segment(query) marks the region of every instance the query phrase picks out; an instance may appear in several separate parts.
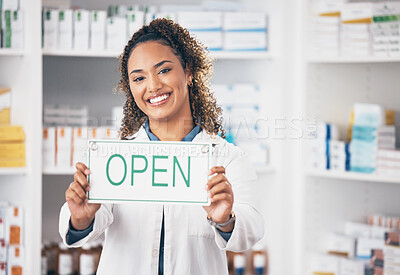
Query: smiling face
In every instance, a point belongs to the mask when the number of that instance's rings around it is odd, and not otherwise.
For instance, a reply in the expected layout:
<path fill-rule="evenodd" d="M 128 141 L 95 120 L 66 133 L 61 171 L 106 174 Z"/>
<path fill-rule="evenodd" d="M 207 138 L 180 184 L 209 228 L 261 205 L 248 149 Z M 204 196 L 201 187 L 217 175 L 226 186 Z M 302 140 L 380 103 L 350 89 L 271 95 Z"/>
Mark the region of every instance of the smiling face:
<path fill-rule="evenodd" d="M 168 122 L 176 120 L 182 117 L 191 117 L 188 86 L 192 79 L 191 73 L 183 68 L 180 61 L 169 46 L 163 45 L 155 41 L 149 41 L 137 45 L 133 50 L 128 60 L 128 69 L 130 90 L 137 105 L 148 117 L 150 121 L 163 121 Z"/>

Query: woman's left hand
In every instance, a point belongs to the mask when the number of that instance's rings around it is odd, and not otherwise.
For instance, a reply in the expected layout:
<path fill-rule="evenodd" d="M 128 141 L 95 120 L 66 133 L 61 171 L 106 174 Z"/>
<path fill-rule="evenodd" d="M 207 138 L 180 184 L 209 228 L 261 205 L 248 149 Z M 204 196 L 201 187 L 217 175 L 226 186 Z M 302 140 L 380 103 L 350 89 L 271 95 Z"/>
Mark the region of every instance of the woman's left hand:
<path fill-rule="evenodd" d="M 223 223 L 227 222 L 230 218 L 234 200 L 234 196 L 233 194 L 232 187 L 228 180 L 225 176 L 225 168 L 221 166 L 215 166 L 209 171 L 209 175 L 215 175 L 211 177 L 206 185 L 206 190 L 210 190 L 209 195 L 211 199 L 211 203 L 210 206 L 203 206 L 211 220 L 217 223 Z M 234 227 L 234 222 L 219 230 L 225 232 L 231 232 Z"/>

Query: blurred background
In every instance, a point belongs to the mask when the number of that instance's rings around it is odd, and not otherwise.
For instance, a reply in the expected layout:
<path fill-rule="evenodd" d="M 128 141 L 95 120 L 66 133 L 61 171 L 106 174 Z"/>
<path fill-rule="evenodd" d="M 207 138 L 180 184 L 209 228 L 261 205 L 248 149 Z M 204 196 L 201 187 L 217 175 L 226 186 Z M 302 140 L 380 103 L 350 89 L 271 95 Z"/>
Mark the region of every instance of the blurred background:
<path fill-rule="evenodd" d="M 68 249 L 62 245 L 58 230 L 58 215 L 65 198 L 65 191 L 73 180 L 74 162 L 87 160 L 81 153 L 89 138 L 117 139 L 125 96 L 114 89 L 119 79 L 118 58 L 130 36 L 143 25 L 156 18 L 164 17 L 178 22 L 207 47 L 214 60 L 214 72 L 211 84 L 218 102 L 223 108 L 224 125 L 227 130 L 227 140 L 239 146 L 249 154 L 258 175 L 257 185 L 254 191 L 257 205 L 264 218 L 265 236 L 253 249 L 242 253 L 227 253 L 231 274 L 298 274 L 329 275 L 400 274 L 400 152 L 400 77 L 400 1 L 290 0 L 173 1 L 81 0 L 1 0 L 0 5 L 1 46 L 0 51 L 0 274 L 95 274 L 101 249 L 102 239 L 79 249 Z"/>

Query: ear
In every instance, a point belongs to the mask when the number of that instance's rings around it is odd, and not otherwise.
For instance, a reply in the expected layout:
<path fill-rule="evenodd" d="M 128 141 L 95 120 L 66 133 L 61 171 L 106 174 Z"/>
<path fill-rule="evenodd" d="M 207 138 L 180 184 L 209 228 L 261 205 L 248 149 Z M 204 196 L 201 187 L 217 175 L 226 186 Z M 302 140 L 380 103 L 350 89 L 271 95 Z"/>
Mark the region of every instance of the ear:
<path fill-rule="evenodd" d="M 187 67 L 185 70 L 187 84 L 189 87 L 192 82 L 193 78 L 193 76 L 191 72 Z"/>

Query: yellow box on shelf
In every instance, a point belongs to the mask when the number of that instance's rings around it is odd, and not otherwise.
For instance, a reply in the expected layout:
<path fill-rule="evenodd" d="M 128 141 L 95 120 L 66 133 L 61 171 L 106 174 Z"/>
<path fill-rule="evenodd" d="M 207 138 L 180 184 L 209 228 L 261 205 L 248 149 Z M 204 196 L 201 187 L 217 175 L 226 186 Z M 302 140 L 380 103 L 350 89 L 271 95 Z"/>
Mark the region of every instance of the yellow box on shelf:
<path fill-rule="evenodd" d="M 26 167 L 25 158 L 11 159 L 4 158 L 0 158 L 0 168 L 9 167 Z"/>
<path fill-rule="evenodd" d="M 11 99 L 11 89 L 7 87 L 0 87 L 0 125 L 9 125 L 10 123 L 10 117 Z"/>
<path fill-rule="evenodd" d="M 25 140 L 25 134 L 23 130 L 22 126 L 0 126 L 0 143 L 11 142 L 21 142 Z"/>

